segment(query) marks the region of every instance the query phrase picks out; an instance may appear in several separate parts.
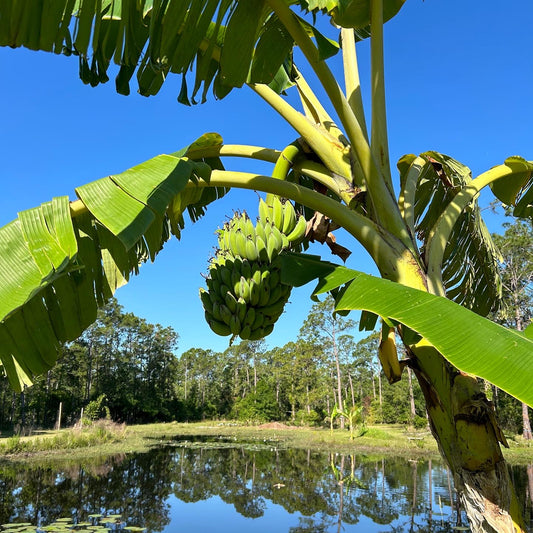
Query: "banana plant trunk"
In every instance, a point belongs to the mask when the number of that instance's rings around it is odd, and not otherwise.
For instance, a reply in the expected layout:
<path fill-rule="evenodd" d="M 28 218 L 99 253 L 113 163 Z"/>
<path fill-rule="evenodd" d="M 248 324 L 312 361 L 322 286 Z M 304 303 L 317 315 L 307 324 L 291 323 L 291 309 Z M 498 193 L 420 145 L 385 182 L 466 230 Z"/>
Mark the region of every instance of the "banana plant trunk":
<path fill-rule="evenodd" d="M 460 371 L 449 363 L 432 344 L 423 339 L 418 344 L 406 346 L 407 356 L 406 364 L 415 374 L 424 395 L 430 428 L 443 458 L 452 472 L 457 492 L 469 519 L 471 530 L 475 533 L 521 533 L 526 531 L 521 511 L 500 445 L 509 446 L 496 420 L 494 407 L 485 394 L 483 384 L 474 376 Z M 427 274 L 420 269 L 399 259 L 396 263 L 399 277 L 395 280 L 411 286 L 427 287 Z"/>
<path fill-rule="evenodd" d="M 425 398 L 430 427 L 442 455 L 453 474 L 456 488 L 469 520 L 472 532 L 493 533 L 512 533 L 525 531 L 520 509 L 502 452 L 500 444 L 506 444 L 505 438 L 497 424 L 492 406 L 475 377 L 461 372 L 449 364 L 436 349 L 428 344 L 421 343 L 411 349 L 409 364 L 416 374 Z"/>

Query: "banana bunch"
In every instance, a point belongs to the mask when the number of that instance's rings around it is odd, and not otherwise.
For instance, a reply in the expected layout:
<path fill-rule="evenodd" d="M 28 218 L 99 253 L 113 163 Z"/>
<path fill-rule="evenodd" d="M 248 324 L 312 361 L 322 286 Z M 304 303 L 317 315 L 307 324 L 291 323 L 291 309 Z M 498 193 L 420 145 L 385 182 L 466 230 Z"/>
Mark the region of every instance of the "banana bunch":
<path fill-rule="evenodd" d="M 282 250 L 298 245 L 305 236 L 306 222 L 303 216 L 297 217 L 293 205 L 289 202 L 282 203 L 276 196 L 271 206 L 262 200 L 259 209 L 260 215 L 255 226 L 245 212 L 237 214 L 218 231 L 218 249 L 215 256 L 210 263 L 207 280 L 207 290 L 200 288 L 200 296 L 205 312 L 206 321 L 215 333 L 222 336 L 232 335 L 247 340 L 258 340 L 271 333 L 289 298 L 292 287 L 281 283 L 280 261 L 276 259 Z"/>
<path fill-rule="evenodd" d="M 282 250 L 296 247 L 305 236 L 306 226 L 306 219 L 302 215 L 298 218 L 291 202 L 287 201 L 283 205 L 277 196 L 272 207 L 261 199 L 259 209 L 260 216 L 255 226 L 251 220 L 245 212 L 236 215 L 219 230 L 218 244 L 219 248 L 219 256 L 225 259 L 237 257 L 263 263 L 272 263 Z"/>
<path fill-rule="evenodd" d="M 301 242 L 305 236 L 306 228 L 306 222 L 305 217 L 301 215 L 298 217 L 294 208 L 293 204 L 289 201 L 282 202 L 278 196 L 273 196 L 269 203 L 261 199 L 259 206 L 259 221 L 265 224 L 269 223 L 279 230 L 286 239 L 289 246 L 293 247 Z"/>
<path fill-rule="evenodd" d="M 207 290 L 200 288 L 200 296 L 205 312 L 206 321 L 215 333 L 222 336 L 233 335 L 248 340 L 258 340 L 271 333 L 288 300 L 292 286 L 281 284 L 281 274 L 279 266 L 274 264 L 264 264 L 239 257 L 233 259 L 217 260 L 211 263 L 207 280 Z"/>

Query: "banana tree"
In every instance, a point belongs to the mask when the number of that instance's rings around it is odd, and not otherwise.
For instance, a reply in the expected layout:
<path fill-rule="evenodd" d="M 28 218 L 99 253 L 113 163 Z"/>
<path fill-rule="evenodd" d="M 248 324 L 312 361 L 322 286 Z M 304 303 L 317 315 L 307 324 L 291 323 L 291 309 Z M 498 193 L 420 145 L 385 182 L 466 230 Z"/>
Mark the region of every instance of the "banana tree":
<path fill-rule="evenodd" d="M 532 341 L 481 318 L 500 306 L 499 256 L 481 217 L 476 198 L 486 186 L 519 217 L 530 217 L 532 163 L 515 156 L 472 179 L 470 169 L 450 157 L 433 151 L 403 157 L 397 164 L 397 180 L 389 162 L 384 82 L 383 25 L 400 10 L 405 0 L 62 0 L 34 2 L 10 0 L 0 4 L 0 44 L 77 56 L 82 81 L 94 86 L 107 81 L 110 63 L 118 64 L 117 92 L 128 95 L 134 73 L 141 95 L 156 95 L 171 73 L 182 76 L 179 102 L 204 101 L 211 87 L 218 99 L 236 88 L 249 87 L 295 130 L 295 141 L 283 149 L 224 144 L 219 134 L 207 134 L 177 153 L 159 156 L 126 171 L 77 188 L 75 202 L 63 197 L 19 214 L 18 218 L 0 230 L 0 360 L 12 387 L 19 389 L 55 364 L 59 343 L 74 339 L 96 319 L 96 311 L 147 259 L 153 260 L 171 235 L 180 236 L 186 211 L 194 223 L 210 205 L 233 187 L 267 192 L 265 214 L 256 226 L 242 216 L 220 234 L 221 251 L 211 265 L 207 294 L 222 290 L 224 299 L 204 295 L 202 299 L 213 330 L 249 338 L 270 332 L 291 287 L 319 279 L 315 293 L 333 292 L 338 312 L 362 308 L 361 325 L 372 330 L 381 317 L 380 361 L 390 382 L 400 379 L 406 365 L 415 372 L 425 396 L 430 425 L 444 458 L 454 474 L 456 486 L 474 531 L 524 531 L 524 525 L 500 447 L 507 444 L 475 375 L 485 378 L 532 406 Z M 343 227 L 365 247 L 379 269 L 382 279 L 293 252 L 302 240 L 289 238 L 297 223 L 296 211 L 307 219 L 306 239 L 327 243 L 334 252 L 345 259 L 347 251 L 335 244 L 334 228 Z M 261 296 L 250 296 L 255 285 L 239 283 L 239 292 L 222 283 L 235 263 L 261 288 L 264 277 L 278 280 L 277 300 Z M 367 116 L 362 99 L 357 58 L 358 41 L 371 39 L 371 107 Z M 273 163 L 272 176 L 233 171 L 225 168 L 234 156 Z M 258 328 L 248 316 L 248 308 L 260 303 L 271 310 Z M 336 79 L 327 61 L 339 51 L 343 58 L 344 80 Z M 319 32 L 316 21 L 330 20 L 338 29 L 338 42 Z M 394 342 L 396 332 L 402 340 L 409 357 L 399 362 Z M 299 110 L 290 103 L 284 93 L 292 88 L 300 97 Z M 316 76 L 316 86 L 311 86 L 296 63 Z M 245 272 L 242 265 L 255 261 L 264 266 Z M 289 204 L 287 227 L 279 212 Z"/>

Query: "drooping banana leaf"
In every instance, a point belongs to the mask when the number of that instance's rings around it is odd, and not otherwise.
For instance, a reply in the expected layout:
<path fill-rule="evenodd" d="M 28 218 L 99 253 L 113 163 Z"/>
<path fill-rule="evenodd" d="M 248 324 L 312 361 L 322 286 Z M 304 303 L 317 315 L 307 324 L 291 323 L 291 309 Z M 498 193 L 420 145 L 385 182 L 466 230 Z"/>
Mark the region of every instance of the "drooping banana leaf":
<path fill-rule="evenodd" d="M 497 309 L 501 301 L 501 284 L 498 265 L 500 256 L 482 218 L 477 201 L 474 200 L 469 207 L 462 212 L 452 231 L 445 250 L 442 267 L 442 277 L 448 298 L 484 316 Z M 405 156 L 398 163 L 401 179 L 402 190 L 405 194 L 406 214 L 420 243 L 421 254 L 424 258 L 431 231 L 444 210 L 460 191 L 472 181 L 470 169 L 450 157 L 432 151 L 421 154 L 420 158 L 424 161 L 419 170 L 416 183 L 408 183 L 412 176 L 408 177 L 411 166 L 416 159 L 414 155 Z"/>
<path fill-rule="evenodd" d="M 83 82 L 94 86 L 109 81 L 108 70 L 112 62 L 119 66 L 116 82 L 117 91 L 122 94 L 130 94 L 130 80 L 136 74 L 140 94 L 148 96 L 157 94 L 170 72 L 182 76 L 182 87 L 178 100 L 189 105 L 203 85 L 202 102 L 211 86 L 217 98 L 222 98 L 234 88 L 242 86 L 246 81 L 266 83 L 279 93 L 291 85 L 290 61 L 293 44 L 292 38 L 284 31 L 265 0 L 59 0 L 40 2 L 29 0 L 8 0 L 0 2 L 0 46 L 20 47 L 78 56 L 80 77 Z M 315 36 L 320 50 L 331 47 L 331 43 L 311 26 L 311 33 Z M 189 91 L 186 74 L 194 71 L 193 90 Z"/>
<path fill-rule="evenodd" d="M 301 286 L 313 280 L 319 280 L 313 294 L 325 293 L 342 286 L 336 301 L 336 310 L 365 310 L 398 322 L 417 332 L 436 348 L 448 361 L 461 370 L 483 378 L 529 405 L 533 406 L 533 340 L 515 331 L 507 329 L 480 316 L 446 298 L 434 295 L 324 261 L 316 256 L 289 253 L 282 255 L 282 282 L 297 286 Z"/>
<path fill-rule="evenodd" d="M 77 338 L 96 318 L 97 311 L 131 275 L 138 273 L 140 265 L 149 259 L 154 259 L 172 233 L 179 237 L 180 225 L 175 222 L 189 206 L 193 221 L 201 215 L 210 201 L 225 193 L 225 189 L 211 188 L 211 195 L 198 191 L 192 199 L 186 184 L 210 179 L 211 168 L 206 161 L 194 161 L 186 156 L 199 147 L 215 147 L 222 142 L 218 134 L 207 134 L 176 155 L 161 155 L 119 174 L 101 179 L 75 189 L 80 200 L 72 205 L 66 197 L 57 198 L 36 208 L 19 213 L 18 218 L 0 229 L 0 362 L 13 388 L 20 391 L 24 385 L 31 384 L 32 377 L 47 371 L 55 364 L 60 344 Z M 214 168 L 221 168 L 220 160 L 215 157 L 209 160 Z"/>
<path fill-rule="evenodd" d="M 496 197 L 506 205 L 513 208 L 513 216 L 521 218 L 526 218 L 533 219 L 533 163 L 517 156 L 513 156 L 505 160 L 505 165 L 511 168 L 513 172 L 506 178 L 500 179 L 490 184 L 491 188 Z"/>

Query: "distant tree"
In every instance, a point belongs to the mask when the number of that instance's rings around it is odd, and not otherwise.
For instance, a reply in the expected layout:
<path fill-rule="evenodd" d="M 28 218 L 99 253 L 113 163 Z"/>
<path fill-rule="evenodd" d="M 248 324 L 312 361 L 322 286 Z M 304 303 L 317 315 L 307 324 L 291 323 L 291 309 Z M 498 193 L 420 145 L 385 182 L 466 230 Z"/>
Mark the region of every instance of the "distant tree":
<path fill-rule="evenodd" d="M 493 235 L 494 243 L 499 247 L 502 256 L 501 273 L 503 288 L 503 298 L 504 306 L 497 316 L 498 321 L 509 327 L 522 331 L 529 325 L 533 314 L 533 230 L 530 222 L 517 221 L 511 224 L 506 222 L 505 229 L 504 235 Z M 524 439 L 533 440 L 528 405 L 522 402 L 522 432 Z"/>
<path fill-rule="evenodd" d="M 321 349 L 328 357 L 334 361 L 336 378 L 336 402 L 340 411 L 344 410 L 343 391 L 343 385 L 341 373 L 339 337 L 342 333 L 350 330 L 355 327 L 355 322 L 350 319 L 346 319 L 334 312 L 335 304 L 334 298 L 329 295 L 324 300 L 313 304 L 307 318 L 301 328 L 299 334 L 299 338 L 313 344 L 317 349 Z M 341 427 L 344 427 L 344 418 L 341 416 Z"/>

